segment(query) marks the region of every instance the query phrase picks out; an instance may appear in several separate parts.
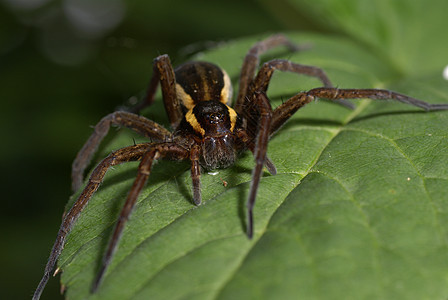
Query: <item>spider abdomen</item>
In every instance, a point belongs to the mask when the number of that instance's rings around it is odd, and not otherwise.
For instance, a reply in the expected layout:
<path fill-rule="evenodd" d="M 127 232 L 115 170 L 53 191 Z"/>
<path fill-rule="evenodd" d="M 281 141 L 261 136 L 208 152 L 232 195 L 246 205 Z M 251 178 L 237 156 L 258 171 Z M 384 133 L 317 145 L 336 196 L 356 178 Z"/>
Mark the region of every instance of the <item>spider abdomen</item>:
<path fill-rule="evenodd" d="M 185 112 L 192 108 L 197 104 L 202 101 L 216 100 L 222 103 L 231 105 L 232 97 L 232 85 L 229 77 L 225 71 L 219 67 L 209 62 L 203 62 L 195 61 L 183 64 L 175 69 L 176 87 L 176 93 L 177 97 L 182 103 L 184 111 Z"/>

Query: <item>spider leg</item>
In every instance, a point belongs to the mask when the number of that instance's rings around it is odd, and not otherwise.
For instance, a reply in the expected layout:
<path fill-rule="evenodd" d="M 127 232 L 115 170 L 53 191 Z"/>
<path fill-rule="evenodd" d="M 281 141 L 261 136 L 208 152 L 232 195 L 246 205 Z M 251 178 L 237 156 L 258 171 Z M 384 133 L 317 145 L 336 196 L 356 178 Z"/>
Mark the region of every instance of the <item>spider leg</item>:
<path fill-rule="evenodd" d="M 152 139 L 153 141 L 160 142 L 167 140 L 171 137 L 171 132 L 164 128 L 160 125 L 146 118 L 129 112 L 117 111 L 106 116 L 95 126 L 94 131 L 78 153 L 72 165 L 72 190 L 77 191 L 81 186 L 83 182 L 83 175 L 86 168 L 90 162 L 100 143 L 107 134 L 111 125 L 116 125 L 126 127 L 131 129 L 143 136 Z"/>
<path fill-rule="evenodd" d="M 141 110 L 150 105 L 154 102 L 155 96 L 160 79 L 160 74 L 156 60 L 154 60 L 153 65 L 153 74 L 147 89 L 145 97 L 142 101 L 130 109 L 128 111 L 136 114 L 139 114 Z"/>
<path fill-rule="evenodd" d="M 183 116 L 179 99 L 177 98 L 176 91 L 176 83 L 174 71 L 168 55 L 161 55 L 154 59 L 153 66 L 153 76 L 150 82 L 145 99 L 139 104 L 134 107 L 131 111 L 136 113 L 153 103 L 155 94 L 157 89 L 158 82 L 160 82 L 161 86 L 165 109 L 167 113 L 170 124 L 172 128 L 176 128 Z"/>
<path fill-rule="evenodd" d="M 255 92 L 254 98 L 256 106 L 260 109 L 260 118 L 258 123 L 258 127 L 254 155 L 256 164 L 252 174 L 252 178 L 247 206 L 248 221 L 247 222 L 247 234 L 248 238 L 252 238 L 253 234 L 253 209 L 263 168 L 266 162 L 266 155 L 269 137 L 270 137 L 269 130 L 271 122 L 272 110 L 270 103 L 264 92 Z"/>
<path fill-rule="evenodd" d="M 431 104 L 424 101 L 413 98 L 409 96 L 392 91 L 388 90 L 380 89 L 349 89 L 327 88 L 316 88 L 308 91 L 307 95 L 316 98 L 322 98 L 331 100 L 346 99 L 353 99 L 366 98 L 376 100 L 393 100 L 398 101 L 403 103 L 421 108 L 427 111 L 448 110 L 448 104 Z"/>
<path fill-rule="evenodd" d="M 266 156 L 265 159 L 265 163 L 264 161 L 265 166 L 270 174 L 272 175 L 276 175 L 277 174 L 277 170 L 274 164 L 270 158 Z M 248 143 L 248 147 L 251 152 L 252 152 L 254 156 L 256 155 L 255 150 L 256 152 L 256 145 L 253 143 Z"/>
<path fill-rule="evenodd" d="M 255 155 L 255 150 L 256 146 L 254 141 L 256 137 L 249 138 L 249 137 L 246 131 L 243 131 L 238 133 L 238 138 L 242 141 L 243 141 L 247 148 Z M 271 159 L 267 156 L 266 155 L 265 162 L 265 166 L 271 175 L 275 175 L 277 174 L 277 170 L 274 164 Z M 247 114 L 246 117 L 247 119 Z"/>
<path fill-rule="evenodd" d="M 262 66 L 254 79 L 255 73 L 260 61 L 260 55 L 273 48 L 282 45 L 286 46 L 292 51 L 298 51 L 305 48 L 295 44 L 283 35 L 278 34 L 270 37 L 255 44 L 248 52 L 245 57 L 241 71 L 238 96 L 234 108 L 239 114 L 243 111 L 247 100 L 245 96 L 252 94 L 255 91 L 261 91 L 266 92 L 273 73 L 276 70 L 287 71 L 305 75 L 318 78 L 324 85 L 324 87 L 331 87 L 333 86 L 327 75 L 321 68 L 293 63 L 287 60 L 278 59 L 267 62 Z M 342 98 L 335 102 L 350 109 L 354 109 L 354 105 Z"/>
<path fill-rule="evenodd" d="M 111 125 L 125 126 L 139 133 L 156 141 L 163 141 L 170 137 L 171 133 L 158 124 L 143 117 L 138 116 L 133 113 L 118 111 L 103 118 L 96 126 L 94 132 L 78 154 L 72 166 L 72 188 L 75 192 L 82 184 L 84 171 L 98 147 L 101 141 L 107 133 Z M 153 76 L 149 85 L 147 95 L 144 101 L 135 107 L 133 111 L 137 112 L 153 102 L 158 83 L 160 81 L 166 111 L 172 128 L 176 128 L 183 116 L 180 104 L 176 94 L 176 82 L 173 68 L 168 55 L 162 55 L 154 59 L 153 72 Z"/>
<path fill-rule="evenodd" d="M 305 48 L 297 45 L 281 34 L 275 34 L 257 43 L 249 50 L 244 59 L 241 71 L 239 82 L 239 90 L 236 102 L 234 108 L 238 113 L 242 112 L 245 98 L 249 93 L 248 92 L 249 87 L 255 75 L 260 59 L 259 57 L 264 53 L 273 48 L 280 46 L 286 46 L 292 51 L 299 51 Z"/>
<path fill-rule="evenodd" d="M 274 164 L 270 158 L 266 156 L 265 161 L 265 166 L 271 175 L 275 175 L 277 174 L 277 170 Z"/>
<path fill-rule="evenodd" d="M 275 70 L 286 71 L 306 75 L 311 77 L 315 77 L 323 83 L 325 87 L 333 87 L 332 83 L 328 77 L 322 69 L 318 67 L 305 65 L 294 63 L 290 61 L 282 59 L 276 59 L 264 63 L 258 72 L 257 75 L 253 81 L 253 90 L 266 92 L 268 88 L 269 83 Z"/>
<path fill-rule="evenodd" d="M 297 94 L 293 96 L 283 103 L 276 108 L 273 112 L 271 125 L 270 130 L 270 136 L 272 136 L 296 111 L 305 105 L 313 101 L 315 99 L 311 96 L 306 95 L 308 94 L 302 92 Z"/>
<path fill-rule="evenodd" d="M 182 160 L 188 157 L 188 151 L 187 151 L 173 143 L 162 143 L 149 146 L 146 153 L 143 156 L 138 168 L 138 174 L 128 195 L 126 201 L 115 226 L 114 231 L 108 245 L 107 251 L 103 257 L 102 265 L 92 286 L 92 292 L 95 292 L 99 286 L 109 265 L 123 232 L 124 227 L 130 216 L 138 198 L 149 177 L 152 165 L 154 160 L 167 156 L 171 159 L 178 160 Z"/>
<path fill-rule="evenodd" d="M 200 166 L 199 162 L 200 154 L 200 149 L 197 145 L 196 147 L 193 147 L 190 153 L 191 167 L 191 175 L 193 187 L 193 200 L 195 204 L 196 205 L 200 205 L 202 200 L 201 192 L 200 175 Z"/>
<path fill-rule="evenodd" d="M 151 144 L 139 144 L 129 147 L 123 148 L 112 153 L 107 157 L 94 169 L 86 186 L 72 207 L 65 216 L 61 225 L 44 271 L 44 274 L 33 296 L 33 300 L 39 299 L 53 269 L 64 247 L 67 235 L 71 230 L 74 224 L 92 196 L 98 188 L 104 177 L 109 167 L 126 162 L 139 160 L 147 151 Z"/>
<path fill-rule="evenodd" d="M 252 83 L 249 87 L 249 95 L 255 91 L 261 91 L 266 92 L 271 79 L 273 74 L 275 70 L 286 71 L 304 75 L 317 78 L 323 83 L 325 87 L 331 88 L 333 86 L 330 80 L 324 71 L 320 68 L 314 66 L 310 66 L 294 63 L 290 61 L 281 59 L 276 59 L 267 62 L 263 64 Z M 351 103 L 343 99 L 339 99 L 335 101 L 341 105 L 350 109 L 354 109 L 355 106 Z"/>
<path fill-rule="evenodd" d="M 273 113 L 270 131 L 271 136 L 300 108 L 317 98 L 321 98 L 330 100 L 349 99 L 355 99 L 366 98 L 376 100 L 394 100 L 421 108 L 427 111 L 448 110 L 448 104 L 432 104 L 401 94 L 393 91 L 381 89 L 349 89 L 327 88 L 317 88 L 306 92 L 298 93 L 276 108 Z"/>

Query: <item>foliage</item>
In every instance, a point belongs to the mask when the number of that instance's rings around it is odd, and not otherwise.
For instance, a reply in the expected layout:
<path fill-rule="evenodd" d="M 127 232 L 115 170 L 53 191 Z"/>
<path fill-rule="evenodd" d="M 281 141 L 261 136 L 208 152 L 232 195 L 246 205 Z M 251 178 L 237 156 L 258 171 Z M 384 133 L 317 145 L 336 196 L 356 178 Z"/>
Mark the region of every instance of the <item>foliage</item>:
<path fill-rule="evenodd" d="M 122 165 L 109 172 L 104 183 L 81 216 L 69 237 L 59 263 L 63 270 L 62 281 L 67 288 L 67 297 L 71 299 L 168 299 L 190 298 L 305 299 L 440 299 L 448 293 L 447 208 L 448 161 L 447 112 L 426 113 L 402 104 L 361 100 L 354 111 L 323 101 L 310 104 L 295 115 L 270 142 L 268 153 L 278 168 L 277 176 L 265 175 L 262 179 L 255 211 L 255 238 L 249 241 L 244 234 L 245 205 L 254 159 L 246 152 L 234 167 L 220 171 L 218 175 L 202 174 L 204 204 L 196 208 L 191 202 L 191 187 L 188 163 L 160 162 L 155 165 L 147 185 L 127 226 L 104 282 L 97 295 L 90 295 L 89 290 L 123 201 L 135 177 L 136 163 Z M 281 49 L 269 53 L 269 57 L 285 57 L 293 61 L 323 67 L 337 86 L 389 88 L 434 103 L 448 103 L 448 86 L 441 76 L 442 65 L 428 69 L 424 62 L 402 57 L 394 64 L 371 48 L 367 48 L 349 39 L 312 34 L 290 33 L 290 37 L 298 43 L 312 43 L 312 50 L 290 54 Z M 260 37 L 237 40 L 200 54 L 197 58 L 214 62 L 226 69 L 235 83 L 244 53 Z M 295 92 L 319 85 L 317 81 L 292 74 L 277 73 L 268 93 L 275 106 Z M 105 151 L 132 143 L 132 135 L 121 131 Z M 148 110 L 148 117 L 166 123 L 158 111 L 161 107 L 160 103 Z M 430 60 L 441 62 L 441 56 Z M 418 69 L 426 72 L 406 72 Z"/>

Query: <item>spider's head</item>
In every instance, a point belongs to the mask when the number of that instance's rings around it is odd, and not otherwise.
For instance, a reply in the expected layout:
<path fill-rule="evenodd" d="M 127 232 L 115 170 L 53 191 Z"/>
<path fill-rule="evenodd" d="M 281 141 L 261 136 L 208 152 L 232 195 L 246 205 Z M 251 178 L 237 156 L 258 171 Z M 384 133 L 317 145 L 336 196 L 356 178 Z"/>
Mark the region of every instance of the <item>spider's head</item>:
<path fill-rule="evenodd" d="M 234 130 L 236 126 L 238 118 L 237 113 L 229 106 L 217 100 L 211 100 L 207 101 L 200 101 L 191 109 L 186 114 L 183 122 L 188 123 L 188 128 L 193 131 L 196 136 L 200 137 L 200 144 L 202 148 L 202 153 L 200 162 L 203 167 L 210 170 L 218 168 L 224 168 L 228 167 L 234 163 L 236 159 L 236 151 Z"/>
<path fill-rule="evenodd" d="M 229 106 L 218 101 L 211 100 L 209 101 L 201 101 L 193 107 L 195 108 L 189 110 L 185 116 L 185 120 L 189 123 L 195 132 L 202 137 L 208 137 L 228 135 L 233 133 L 237 120 L 237 113 Z"/>

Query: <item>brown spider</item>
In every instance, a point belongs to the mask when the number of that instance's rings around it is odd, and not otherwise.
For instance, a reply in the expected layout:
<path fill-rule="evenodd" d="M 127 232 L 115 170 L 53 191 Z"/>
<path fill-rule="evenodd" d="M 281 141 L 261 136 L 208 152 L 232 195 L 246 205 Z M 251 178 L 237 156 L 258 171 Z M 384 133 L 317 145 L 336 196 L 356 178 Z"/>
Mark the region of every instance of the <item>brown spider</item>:
<path fill-rule="evenodd" d="M 139 195 L 149 176 L 153 162 L 158 159 L 181 160 L 190 160 L 193 191 L 193 200 L 196 205 L 201 204 L 200 172 L 202 167 L 208 170 L 230 167 L 235 161 L 239 153 L 248 149 L 254 154 L 255 162 L 247 205 L 247 235 L 250 239 L 253 234 L 253 208 L 262 171 L 264 166 L 273 176 L 277 173 L 273 163 L 266 155 L 269 138 L 300 108 L 317 98 L 334 100 L 346 106 L 351 105 L 341 99 L 367 98 L 374 99 L 391 99 L 422 108 L 428 111 L 448 109 L 448 104 L 430 104 L 392 91 L 376 89 L 340 89 L 332 87 L 330 80 L 320 68 L 302 65 L 279 59 L 268 61 L 256 72 L 259 62 L 259 56 L 271 48 L 284 45 L 293 51 L 300 49 L 283 35 L 274 35 L 255 44 L 249 51 L 244 60 L 239 81 L 239 90 L 235 105 L 231 109 L 232 91 L 231 82 L 226 72 L 215 65 L 205 62 L 191 62 L 183 64 L 174 70 L 167 55 L 158 56 L 154 61 L 153 76 L 149 86 L 146 99 L 132 111 L 137 112 L 153 102 L 157 87 L 160 81 L 165 107 L 173 132 L 146 118 L 131 112 L 117 111 L 106 116 L 96 126 L 93 133 L 78 154 L 73 164 L 72 179 L 74 192 L 82 186 L 84 172 L 101 141 L 112 125 L 127 127 L 148 138 L 152 141 L 126 147 L 113 152 L 99 163 L 92 173 L 84 189 L 73 206 L 65 215 L 45 269 L 43 277 L 32 299 L 39 299 L 65 243 L 66 237 L 84 208 L 103 180 L 107 170 L 112 166 L 131 161 L 140 161 L 136 178 L 121 212 L 105 254 L 102 264 L 92 288 L 93 292 L 97 289 L 116 249 L 125 224 L 129 217 Z M 274 70 L 287 71 L 315 77 L 321 81 L 324 87 L 298 93 L 272 111 L 266 92 Z"/>

